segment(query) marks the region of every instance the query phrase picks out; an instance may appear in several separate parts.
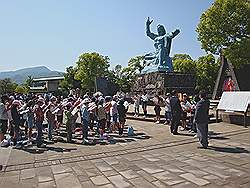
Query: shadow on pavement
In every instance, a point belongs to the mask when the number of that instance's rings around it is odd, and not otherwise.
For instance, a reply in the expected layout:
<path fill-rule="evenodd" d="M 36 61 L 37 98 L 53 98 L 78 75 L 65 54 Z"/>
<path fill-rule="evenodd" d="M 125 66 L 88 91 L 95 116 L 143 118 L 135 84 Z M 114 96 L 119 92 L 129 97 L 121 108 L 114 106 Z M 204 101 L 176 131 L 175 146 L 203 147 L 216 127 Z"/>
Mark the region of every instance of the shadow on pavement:
<path fill-rule="evenodd" d="M 250 153 L 249 151 L 244 148 L 238 147 L 222 147 L 214 146 L 210 146 L 206 149 L 217 151 L 219 152 L 234 153 Z"/>
<path fill-rule="evenodd" d="M 33 148 L 29 147 L 24 147 L 20 150 L 22 150 L 29 153 L 34 154 L 41 154 L 45 152 L 46 151 L 64 152 L 71 152 L 73 150 L 77 150 L 77 148 L 70 148 L 54 147 L 49 147 L 41 148 L 31 147 Z"/>

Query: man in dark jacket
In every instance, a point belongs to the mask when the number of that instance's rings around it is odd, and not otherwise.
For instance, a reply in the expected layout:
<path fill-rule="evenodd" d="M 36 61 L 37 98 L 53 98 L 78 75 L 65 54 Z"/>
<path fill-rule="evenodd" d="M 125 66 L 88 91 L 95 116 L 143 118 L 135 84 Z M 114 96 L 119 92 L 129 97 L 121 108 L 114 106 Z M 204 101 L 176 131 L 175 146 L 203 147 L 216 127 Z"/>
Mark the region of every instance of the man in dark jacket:
<path fill-rule="evenodd" d="M 171 133 L 175 135 L 178 134 L 178 127 L 180 124 L 180 122 L 182 110 L 179 99 L 178 100 L 178 95 L 177 91 L 173 90 L 171 93 L 172 95 L 170 99 L 171 112 L 172 116 L 171 125 L 170 130 L 171 128 Z"/>
<path fill-rule="evenodd" d="M 199 96 L 201 100 L 197 103 L 196 108 L 194 119 L 194 123 L 196 123 L 197 127 L 197 135 L 201 144 L 203 148 L 207 148 L 208 146 L 208 130 L 209 112 L 209 107 L 210 103 L 208 99 L 207 98 L 206 92 L 202 91 L 201 91 Z"/>

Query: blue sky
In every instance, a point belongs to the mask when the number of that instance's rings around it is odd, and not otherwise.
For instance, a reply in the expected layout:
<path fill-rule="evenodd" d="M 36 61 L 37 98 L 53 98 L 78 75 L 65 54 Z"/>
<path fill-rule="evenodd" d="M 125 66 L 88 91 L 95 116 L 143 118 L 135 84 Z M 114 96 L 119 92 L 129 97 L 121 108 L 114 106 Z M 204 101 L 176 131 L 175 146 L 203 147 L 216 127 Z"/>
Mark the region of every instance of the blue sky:
<path fill-rule="evenodd" d="M 201 45 L 197 38 L 196 27 L 199 22 L 200 15 L 213 4 L 213 0 L 125 0 L 35 0 L 9 0 L 7 1 L 0 1 L 0 21 L 1 25 L 0 34 L 0 71 L 14 70 L 26 67 L 44 65 L 53 70 L 64 71 L 67 66 L 74 65 L 77 58 L 81 53 L 94 51 L 110 57 L 110 61 L 112 66 L 119 64 L 126 66 L 129 59 L 134 56 L 143 54 L 154 50 L 153 43 L 145 34 L 145 22 L 148 16 L 154 20 L 152 24 L 152 31 L 156 31 L 157 24 L 163 24 L 169 33 L 177 28 L 182 31 L 174 40 L 172 45 L 171 56 L 177 53 L 185 53 L 190 54 L 193 59 L 205 54 L 205 51 L 201 50 Z"/>

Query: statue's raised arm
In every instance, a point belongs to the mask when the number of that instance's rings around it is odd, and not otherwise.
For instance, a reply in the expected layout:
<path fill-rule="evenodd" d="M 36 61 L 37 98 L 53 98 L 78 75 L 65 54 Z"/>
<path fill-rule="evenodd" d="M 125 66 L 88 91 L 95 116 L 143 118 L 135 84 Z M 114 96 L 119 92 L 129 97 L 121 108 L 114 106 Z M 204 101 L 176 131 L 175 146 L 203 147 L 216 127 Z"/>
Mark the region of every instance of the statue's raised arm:
<path fill-rule="evenodd" d="M 150 31 L 150 26 L 153 21 L 152 19 L 151 22 L 149 16 L 146 22 L 146 35 L 153 40 L 159 35 L 157 35 L 155 34 Z"/>
<path fill-rule="evenodd" d="M 179 28 L 178 30 L 177 28 L 176 30 L 170 33 L 169 35 L 172 39 L 173 38 L 179 34 L 180 32 Z"/>

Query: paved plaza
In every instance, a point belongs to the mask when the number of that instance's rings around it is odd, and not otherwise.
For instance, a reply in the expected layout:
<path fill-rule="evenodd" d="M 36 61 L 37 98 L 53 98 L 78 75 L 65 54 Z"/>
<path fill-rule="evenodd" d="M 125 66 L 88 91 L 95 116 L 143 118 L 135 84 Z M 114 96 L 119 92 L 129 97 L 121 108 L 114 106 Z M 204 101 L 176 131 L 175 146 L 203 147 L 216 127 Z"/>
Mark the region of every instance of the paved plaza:
<path fill-rule="evenodd" d="M 223 123 L 215 123 L 209 125 L 210 132 L 209 149 L 199 149 L 197 141 L 190 132 L 184 131 L 179 135 L 173 137 L 169 132 L 169 127 L 165 125 L 142 121 L 128 120 L 126 124 L 134 126 L 136 136 L 119 138 L 114 144 L 97 144 L 93 146 L 88 146 L 77 144 L 70 144 L 58 142 L 49 146 L 47 149 L 28 148 L 25 150 L 18 150 L 10 148 L 0 148 L 0 163 L 2 166 L 2 171 L 0 174 L 0 187 L 10 188 L 13 187 L 27 188 L 32 187 L 57 187 L 61 188 L 90 187 L 104 187 L 108 188 L 116 187 L 120 188 L 131 187 L 172 187 L 176 188 L 187 187 L 193 188 L 198 187 L 250 187 L 250 130 L 241 126 Z"/>

